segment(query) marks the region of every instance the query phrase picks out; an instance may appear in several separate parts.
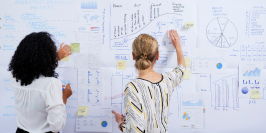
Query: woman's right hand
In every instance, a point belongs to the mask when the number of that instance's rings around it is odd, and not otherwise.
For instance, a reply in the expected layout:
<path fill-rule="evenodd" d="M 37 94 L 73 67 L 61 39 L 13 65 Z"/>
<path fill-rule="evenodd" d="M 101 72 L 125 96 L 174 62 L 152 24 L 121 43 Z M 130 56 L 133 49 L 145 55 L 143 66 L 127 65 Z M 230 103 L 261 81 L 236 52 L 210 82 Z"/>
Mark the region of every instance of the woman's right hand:
<path fill-rule="evenodd" d="M 70 83 L 68 83 L 63 91 L 63 102 L 66 104 L 68 98 L 72 95 L 72 91 L 71 88 Z"/>
<path fill-rule="evenodd" d="M 181 40 L 178 34 L 175 30 L 170 30 L 170 35 L 173 46 L 177 49 L 177 48 L 181 48 Z"/>
<path fill-rule="evenodd" d="M 170 32 L 170 36 L 172 41 L 172 43 L 176 50 L 177 55 L 177 59 L 178 65 L 183 65 L 186 69 L 186 66 L 184 56 L 182 50 L 181 44 L 181 40 L 178 34 L 175 30 L 171 30 Z"/>

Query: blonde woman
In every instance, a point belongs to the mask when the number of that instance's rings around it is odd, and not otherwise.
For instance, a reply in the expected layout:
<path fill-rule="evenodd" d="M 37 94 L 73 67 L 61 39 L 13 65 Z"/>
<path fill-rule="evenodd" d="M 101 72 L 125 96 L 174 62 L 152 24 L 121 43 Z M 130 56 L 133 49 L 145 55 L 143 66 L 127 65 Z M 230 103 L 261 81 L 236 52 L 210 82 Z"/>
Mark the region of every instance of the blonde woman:
<path fill-rule="evenodd" d="M 159 59 L 158 44 L 155 38 L 147 34 L 142 34 L 137 37 L 134 41 L 132 46 L 133 50 L 132 54 L 135 61 L 135 66 L 139 73 L 139 77 L 135 79 L 130 82 L 125 86 L 124 95 L 124 106 L 126 115 L 126 119 L 124 121 L 124 116 L 115 111 L 112 112 L 115 114 L 116 121 L 118 122 L 119 128 L 122 132 L 141 133 L 168 133 L 168 120 L 170 97 L 173 92 L 175 87 L 182 82 L 184 76 L 185 66 L 185 62 L 180 43 L 180 37 L 176 31 L 171 30 L 170 33 L 172 43 L 176 49 L 178 66 L 172 70 L 173 71 L 162 74 L 157 73 L 153 69 L 155 62 Z"/>

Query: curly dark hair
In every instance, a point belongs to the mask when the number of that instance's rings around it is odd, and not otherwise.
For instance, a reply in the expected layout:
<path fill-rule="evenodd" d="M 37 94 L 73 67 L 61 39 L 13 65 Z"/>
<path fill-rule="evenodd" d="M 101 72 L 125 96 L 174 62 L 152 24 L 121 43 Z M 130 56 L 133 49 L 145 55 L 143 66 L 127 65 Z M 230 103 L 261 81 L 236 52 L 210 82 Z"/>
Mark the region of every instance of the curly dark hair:
<path fill-rule="evenodd" d="M 9 65 L 8 71 L 10 71 L 17 82 L 19 81 L 21 82 L 21 86 L 25 85 L 26 86 L 32 83 L 34 79 L 38 79 L 40 75 L 42 75 L 46 77 L 53 77 L 58 78 L 58 74 L 54 71 L 58 65 L 57 55 L 57 48 L 54 41 L 52 39 L 52 35 L 46 32 L 33 32 L 25 37 L 20 43 L 17 48 L 13 56 Z"/>

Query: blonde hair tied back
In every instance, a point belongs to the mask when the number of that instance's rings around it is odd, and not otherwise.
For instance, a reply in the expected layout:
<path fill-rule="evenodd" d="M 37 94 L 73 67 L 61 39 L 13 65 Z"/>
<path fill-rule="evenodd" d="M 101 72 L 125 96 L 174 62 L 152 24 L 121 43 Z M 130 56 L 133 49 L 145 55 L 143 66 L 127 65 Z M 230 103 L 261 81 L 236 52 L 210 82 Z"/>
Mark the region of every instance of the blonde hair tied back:
<path fill-rule="evenodd" d="M 146 34 L 141 34 L 135 39 L 132 46 L 133 52 L 135 56 L 136 60 L 135 67 L 139 70 L 143 70 L 147 69 L 152 66 L 153 66 L 155 62 L 155 58 L 158 52 L 158 43 L 156 39 L 150 35 Z"/>

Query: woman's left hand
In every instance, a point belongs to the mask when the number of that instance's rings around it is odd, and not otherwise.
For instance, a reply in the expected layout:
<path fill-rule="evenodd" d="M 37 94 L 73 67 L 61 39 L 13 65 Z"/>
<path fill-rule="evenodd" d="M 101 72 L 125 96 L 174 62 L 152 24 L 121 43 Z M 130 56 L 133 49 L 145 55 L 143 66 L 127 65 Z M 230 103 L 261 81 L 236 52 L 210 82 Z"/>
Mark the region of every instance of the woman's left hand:
<path fill-rule="evenodd" d="M 60 46 L 59 50 L 58 51 L 58 60 L 60 60 L 72 54 L 71 52 L 70 54 L 71 48 L 70 46 L 66 44 L 63 46 L 64 43 L 63 42 Z"/>
<path fill-rule="evenodd" d="M 124 116 L 117 112 L 113 110 L 112 112 L 115 116 L 116 122 L 119 123 L 122 121 L 124 121 Z"/>

